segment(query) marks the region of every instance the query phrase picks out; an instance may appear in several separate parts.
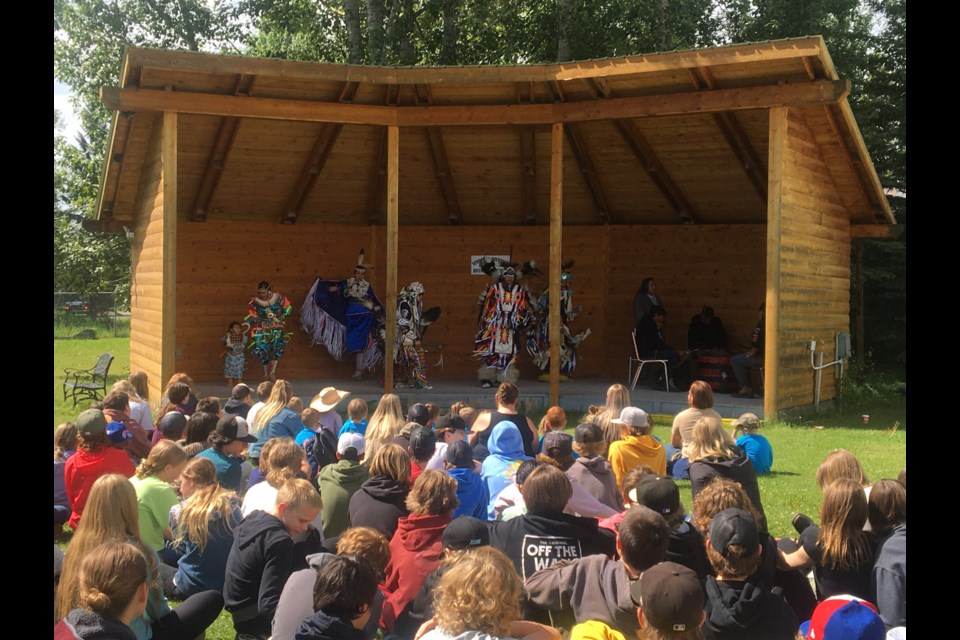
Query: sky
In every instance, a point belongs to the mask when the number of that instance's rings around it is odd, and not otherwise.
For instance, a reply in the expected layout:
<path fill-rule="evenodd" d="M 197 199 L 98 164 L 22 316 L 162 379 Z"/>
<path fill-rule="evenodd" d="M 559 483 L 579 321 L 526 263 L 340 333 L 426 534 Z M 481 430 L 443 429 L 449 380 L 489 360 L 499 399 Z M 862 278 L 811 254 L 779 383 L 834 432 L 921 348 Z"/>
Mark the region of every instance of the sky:
<path fill-rule="evenodd" d="M 71 93 L 70 88 L 64 84 L 54 80 L 54 109 L 59 110 L 64 124 L 63 134 L 69 142 L 73 143 L 77 134 L 80 129 L 80 124 L 69 101 Z"/>

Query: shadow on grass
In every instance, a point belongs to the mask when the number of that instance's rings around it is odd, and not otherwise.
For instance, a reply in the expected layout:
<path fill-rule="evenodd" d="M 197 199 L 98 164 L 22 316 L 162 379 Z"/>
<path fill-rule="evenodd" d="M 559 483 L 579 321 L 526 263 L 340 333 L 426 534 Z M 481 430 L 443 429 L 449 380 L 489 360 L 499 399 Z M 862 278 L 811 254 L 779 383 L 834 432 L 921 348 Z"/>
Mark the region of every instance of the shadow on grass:
<path fill-rule="evenodd" d="M 764 474 L 757 476 L 763 478 L 772 477 L 778 477 L 782 476 L 787 477 L 804 475 L 798 472 L 772 470 Z"/>

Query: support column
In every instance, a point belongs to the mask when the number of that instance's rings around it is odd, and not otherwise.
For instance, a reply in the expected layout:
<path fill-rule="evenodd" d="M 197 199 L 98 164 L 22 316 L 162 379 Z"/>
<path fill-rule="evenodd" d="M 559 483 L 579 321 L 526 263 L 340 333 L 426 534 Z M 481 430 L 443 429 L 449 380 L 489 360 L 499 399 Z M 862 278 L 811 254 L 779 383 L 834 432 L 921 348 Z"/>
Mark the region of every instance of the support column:
<path fill-rule="evenodd" d="M 177 202 L 177 181 L 178 113 L 168 111 L 163 113 L 161 146 L 162 214 L 162 277 L 161 328 L 160 379 L 167 380 L 176 370 L 176 288 Z"/>
<path fill-rule="evenodd" d="M 550 217 L 549 239 L 550 237 L 548 287 L 550 299 L 549 317 L 550 367 L 549 371 L 550 399 L 551 406 L 559 405 L 560 351 L 560 346 L 562 339 L 561 310 L 561 295 L 562 224 L 563 172 L 563 145 L 564 135 L 562 123 L 553 123 L 552 127 L 551 148 Z"/>
<path fill-rule="evenodd" d="M 387 205 L 386 250 L 387 261 L 386 274 L 386 329 L 384 363 L 384 393 L 392 393 L 394 385 L 394 366 L 392 354 L 397 332 L 396 316 L 397 306 L 397 269 L 398 247 L 398 189 L 399 167 L 399 127 L 389 125 L 388 130 L 387 159 Z"/>
<path fill-rule="evenodd" d="M 787 137 L 787 108 L 783 107 L 770 108 L 769 117 L 768 197 L 767 208 L 767 243 L 765 327 L 764 419 L 773 420 L 778 418 L 779 398 L 779 345 L 781 278 L 781 223 L 783 155 Z"/>

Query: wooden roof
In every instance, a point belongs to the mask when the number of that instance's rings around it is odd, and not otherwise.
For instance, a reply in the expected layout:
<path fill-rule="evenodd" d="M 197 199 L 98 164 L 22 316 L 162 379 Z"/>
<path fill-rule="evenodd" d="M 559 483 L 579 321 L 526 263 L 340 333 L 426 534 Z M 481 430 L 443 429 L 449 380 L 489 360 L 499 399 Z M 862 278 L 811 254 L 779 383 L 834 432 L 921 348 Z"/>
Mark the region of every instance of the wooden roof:
<path fill-rule="evenodd" d="M 551 122 L 565 123 L 564 224 L 764 223 L 767 217 L 768 108 L 783 105 L 797 108 L 815 135 L 818 152 L 828 165 L 852 224 L 893 223 L 892 215 L 846 98 L 850 83 L 839 79 L 821 36 L 725 47 L 545 65 L 517 66 L 388 68 L 299 62 L 128 47 L 118 87 L 103 87 L 101 97 L 107 107 L 116 111 L 96 215 L 102 228 L 113 228 L 131 219 L 151 137 L 162 111 L 178 111 L 178 216 L 194 220 L 236 219 L 284 222 L 384 224 L 386 125 L 400 126 L 400 224 L 548 224 Z"/>

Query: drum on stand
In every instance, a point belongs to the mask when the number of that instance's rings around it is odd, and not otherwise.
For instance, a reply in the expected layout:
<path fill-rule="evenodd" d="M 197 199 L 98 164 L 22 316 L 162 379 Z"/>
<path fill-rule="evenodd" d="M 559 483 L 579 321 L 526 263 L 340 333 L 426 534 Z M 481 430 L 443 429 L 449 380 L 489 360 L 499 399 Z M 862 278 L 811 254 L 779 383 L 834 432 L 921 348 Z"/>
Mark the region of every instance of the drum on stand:
<path fill-rule="evenodd" d="M 698 371 L 696 379 L 707 382 L 715 393 L 736 393 L 739 389 L 735 374 L 730 364 L 730 357 L 726 355 L 708 355 L 698 352 L 697 359 Z"/>

